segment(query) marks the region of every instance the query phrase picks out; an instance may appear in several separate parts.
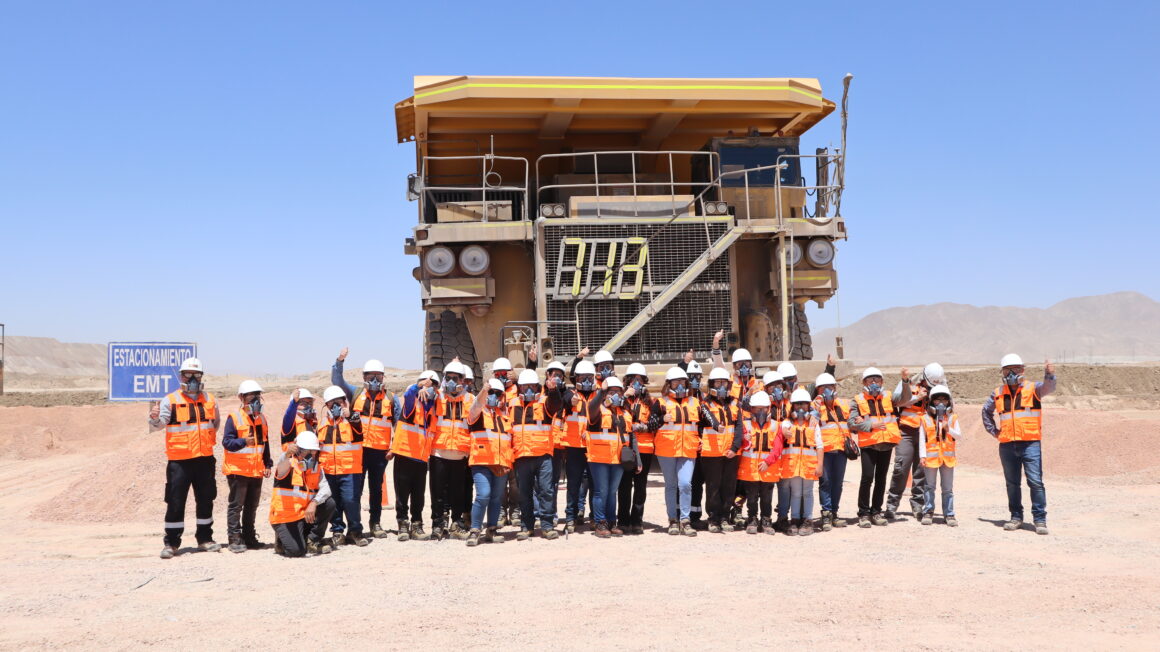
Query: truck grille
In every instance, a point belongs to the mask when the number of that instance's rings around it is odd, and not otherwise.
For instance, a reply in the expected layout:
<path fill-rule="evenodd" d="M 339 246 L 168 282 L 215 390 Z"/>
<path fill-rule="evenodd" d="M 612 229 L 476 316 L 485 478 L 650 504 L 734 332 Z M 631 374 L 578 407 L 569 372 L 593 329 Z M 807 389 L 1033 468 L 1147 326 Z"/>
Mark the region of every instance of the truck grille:
<path fill-rule="evenodd" d="M 571 321 L 579 317 L 579 340 L 575 326 L 560 324 L 548 325 L 557 355 L 572 355 L 586 345 L 595 349 L 604 345 L 714 242 L 732 226 L 726 221 L 710 222 L 707 229 L 701 218 L 682 219 L 670 224 L 606 218 L 599 224 L 577 224 L 567 219 L 545 221 L 544 227 L 547 314 L 550 321 Z M 723 256 L 710 265 L 696 280 L 618 349 L 617 358 L 647 361 L 678 360 L 689 348 L 704 354 L 718 329 L 731 330 L 732 305 L 728 256 Z M 632 266 L 639 261 L 645 239 L 648 247 L 644 265 L 638 270 Z M 619 271 L 609 277 L 605 270 L 619 266 Z"/>

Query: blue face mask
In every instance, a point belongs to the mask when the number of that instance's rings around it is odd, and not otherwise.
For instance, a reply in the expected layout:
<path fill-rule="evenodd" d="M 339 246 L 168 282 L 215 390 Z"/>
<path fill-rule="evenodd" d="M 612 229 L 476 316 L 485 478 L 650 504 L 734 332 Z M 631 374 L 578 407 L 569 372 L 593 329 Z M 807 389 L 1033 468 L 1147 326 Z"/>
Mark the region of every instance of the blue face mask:
<path fill-rule="evenodd" d="M 602 380 L 607 378 L 613 375 L 613 369 L 609 368 L 603 368 L 597 371 L 599 376 Z"/>
<path fill-rule="evenodd" d="M 198 378 L 193 378 L 184 383 L 184 390 L 190 397 L 200 395 L 201 387 L 201 382 Z"/>
<path fill-rule="evenodd" d="M 747 364 L 742 364 L 738 370 L 738 375 L 743 378 L 752 376 L 752 367 Z"/>
<path fill-rule="evenodd" d="M 755 411 L 752 413 L 753 417 L 758 423 L 760 425 L 764 425 L 767 421 L 769 417 L 769 412 L 765 410 Z"/>
<path fill-rule="evenodd" d="M 729 388 L 725 386 L 720 387 L 715 387 L 710 389 L 711 395 L 718 398 L 723 398 L 729 395 Z"/>
<path fill-rule="evenodd" d="M 534 389 L 529 388 L 524 391 L 522 396 L 524 401 L 529 403 L 535 401 L 537 393 Z"/>
<path fill-rule="evenodd" d="M 487 407 L 494 408 L 498 407 L 500 404 L 500 396 L 496 394 L 489 394 L 486 398 L 486 403 Z"/>
<path fill-rule="evenodd" d="M 304 471 L 312 472 L 317 469 L 318 463 L 318 457 L 314 455 L 311 455 L 300 460 L 300 463 Z"/>
<path fill-rule="evenodd" d="M 689 380 L 690 387 L 694 390 L 699 390 L 701 387 L 701 381 L 699 378 L 691 377 Z"/>
<path fill-rule="evenodd" d="M 453 380 L 448 380 L 443 383 L 444 391 L 453 395 L 458 395 L 462 390 L 462 386 Z"/>
<path fill-rule="evenodd" d="M 827 387 L 822 390 L 823 399 L 827 401 L 832 401 L 835 396 L 835 390 L 831 388 Z"/>
<path fill-rule="evenodd" d="M 770 392 L 774 401 L 781 401 L 784 396 L 784 390 L 779 387 L 774 387 Z"/>
<path fill-rule="evenodd" d="M 315 418 L 315 409 L 311 406 L 304 406 L 300 413 L 304 419 L 309 420 Z"/>
<path fill-rule="evenodd" d="M 687 389 L 684 385 L 673 387 L 671 391 L 676 398 L 684 398 L 687 394 Z"/>
<path fill-rule="evenodd" d="M 251 414 L 255 416 L 261 414 L 262 408 L 262 404 L 260 399 L 255 399 L 248 404 Z"/>
<path fill-rule="evenodd" d="M 807 408 L 807 409 L 798 408 L 793 410 L 792 415 L 794 419 L 803 420 L 809 417 L 812 411 Z"/>
<path fill-rule="evenodd" d="M 1004 377 L 1006 384 L 1011 386 L 1019 384 L 1022 378 L 1022 376 L 1013 371 L 1011 371 L 1006 373 Z"/>
<path fill-rule="evenodd" d="M 614 394 L 609 397 L 609 404 L 615 407 L 619 407 L 623 405 L 624 401 L 624 397 L 619 394 Z"/>
<path fill-rule="evenodd" d="M 337 419 L 341 417 L 343 408 L 341 404 L 336 404 L 329 407 L 330 414 L 333 419 Z"/>
<path fill-rule="evenodd" d="M 868 387 L 869 393 L 873 396 L 877 396 L 881 393 L 882 389 L 882 385 L 879 383 L 871 383 Z"/>
<path fill-rule="evenodd" d="M 373 380 L 367 381 L 366 385 L 368 390 L 372 393 L 378 393 L 382 388 L 383 384 L 382 380 L 374 379 Z"/>
<path fill-rule="evenodd" d="M 644 391 L 644 385 L 638 380 L 633 382 L 631 386 L 638 395 Z"/>
<path fill-rule="evenodd" d="M 589 392 L 593 390 L 595 386 L 594 380 L 590 378 L 585 378 L 578 381 L 577 386 L 581 391 L 585 392 Z"/>

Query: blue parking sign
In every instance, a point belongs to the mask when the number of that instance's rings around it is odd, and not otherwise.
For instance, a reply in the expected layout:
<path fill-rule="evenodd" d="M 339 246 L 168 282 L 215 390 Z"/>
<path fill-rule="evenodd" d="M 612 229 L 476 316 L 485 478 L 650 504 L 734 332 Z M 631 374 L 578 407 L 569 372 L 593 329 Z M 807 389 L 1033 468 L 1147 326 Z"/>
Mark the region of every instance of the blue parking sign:
<path fill-rule="evenodd" d="M 137 401 L 158 400 L 179 388 L 178 373 L 181 365 L 187 358 L 196 357 L 196 343 L 158 342 L 110 342 L 108 346 L 109 392 L 108 397 L 109 401 Z"/>

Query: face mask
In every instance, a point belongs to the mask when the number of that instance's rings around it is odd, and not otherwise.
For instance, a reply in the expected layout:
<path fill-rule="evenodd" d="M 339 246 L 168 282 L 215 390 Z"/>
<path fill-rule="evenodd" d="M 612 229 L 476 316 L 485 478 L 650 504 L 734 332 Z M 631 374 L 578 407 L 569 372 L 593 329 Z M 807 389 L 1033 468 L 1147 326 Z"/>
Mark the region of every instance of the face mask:
<path fill-rule="evenodd" d="M 835 390 L 827 387 L 822 390 L 822 394 L 825 401 L 832 401 L 835 396 Z"/>
<path fill-rule="evenodd" d="M 797 384 L 797 377 L 787 377 L 783 379 L 788 388 L 796 388 Z"/>
<path fill-rule="evenodd" d="M 729 390 L 725 387 L 715 387 L 710 389 L 711 395 L 717 398 L 723 398 L 729 395 Z"/>
<path fill-rule="evenodd" d="M 313 472 L 317 468 L 318 464 L 318 460 L 317 456 L 311 455 L 300 460 L 301 465 L 304 471 Z"/>
<path fill-rule="evenodd" d="M 672 394 L 677 398 L 684 398 L 687 393 L 687 388 L 682 385 L 681 386 L 673 387 L 671 390 Z"/>
<path fill-rule="evenodd" d="M 458 395 L 462 389 L 462 385 L 458 384 L 453 380 L 448 380 L 444 382 L 444 391 L 450 394 L 454 395 Z"/>
<path fill-rule="evenodd" d="M 695 390 L 699 390 L 701 387 L 701 380 L 698 378 L 690 378 L 689 383 L 691 389 Z"/>
<path fill-rule="evenodd" d="M 313 420 L 316 414 L 314 408 L 311 406 L 304 406 L 300 412 L 303 418 L 307 420 Z"/>
<path fill-rule="evenodd" d="M 799 408 L 792 411 L 793 418 L 800 420 L 804 420 L 811 414 L 811 410 L 807 409 L 801 409 Z"/>
<path fill-rule="evenodd" d="M 487 407 L 494 408 L 498 407 L 500 403 L 500 396 L 495 394 L 489 394 L 486 398 L 486 403 Z"/>
<path fill-rule="evenodd" d="M 764 426 L 768 419 L 770 413 L 764 411 L 753 413 L 753 417 L 757 422 L 760 425 Z"/>
<path fill-rule="evenodd" d="M 598 375 L 602 380 L 607 378 L 613 375 L 613 370 L 608 368 L 598 370 Z"/>
<path fill-rule="evenodd" d="M 185 392 L 191 396 L 195 396 L 201 392 L 201 381 L 196 378 L 192 378 L 185 383 Z"/>
<path fill-rule="evenodd" d="M 882 389 L 882 385 L 879 383 L 871 383 L 868 387 L 868 392 L 873 396 L 877 396 L 881 393 Z"/>
<path fill-rule="evenodd" d="M 262 404 L 260 399 L 255 399 L 248 404 L 251 414 L 255 416 L 261 414 L 262 408 Z"/>
<path fill-rule="evenodd" d="M 1013 371 L 1011 371 L 1006 373 L 1004 377 L 1006 384 L 1011 386 L 1019 384 L 1022 379 L 1022 375 L 1018 374 Z"/>
<path fill-rule="evenodd" d="M 528 403 L 535 401 L 537 392 L 533 389 L 529 389 L 525 390 L 523 394 L 523 400 Z"/>
<path fill-rule="evenodd" d="M 611 406 L 615 407 L 619 407 L 623 405 L 624 401 L 624 397 L 619 394 L 614 394 L 609 397 L 609 402 Z"/>
<path fill-rule="evenodd" d="M 752 367 L 744 363 L 738 370 L 738 375 L 741 377 L 748 377 L 752 376 Z"/>
<path fill-rule="evenodd" d="M 336 404 L 329 407 L 330 414 L 333 419 L 337 419 L 341 417 L 343 408 L 341 404 Z"/>
<path fill-rule="evenodd" d="M 506 375 L 502 377 L 497 376 L 497 379 L 501 381 L 504 385 L 506 387 L 510 386 L 514 381 L 509 378 Z"/>
<path fill-rule="evenodd" d="M 595 386 L 594 380 L 588 378 L 578 381 L 578 386 L 581 391 L 585 392 L 589 392 L 593 390 Z"/>
<path fill-rule="evenodd" d="M 631 386 L 638 395 L 644 391 L 644 384 L 639 381 L 634 381 Z"/>
<path fill-rule="evenodd" d="M 366 382 L 367 389 L 372 393 L 378 393 L 382 388 L 383 384 L 382 380 L 374 379 Z"/>
<path fill-rule="evenodd" d="M 770 392 L 774 401 L 781 401 L 784 396 L 784 390 L 779 387 L 775 387 Z"/>

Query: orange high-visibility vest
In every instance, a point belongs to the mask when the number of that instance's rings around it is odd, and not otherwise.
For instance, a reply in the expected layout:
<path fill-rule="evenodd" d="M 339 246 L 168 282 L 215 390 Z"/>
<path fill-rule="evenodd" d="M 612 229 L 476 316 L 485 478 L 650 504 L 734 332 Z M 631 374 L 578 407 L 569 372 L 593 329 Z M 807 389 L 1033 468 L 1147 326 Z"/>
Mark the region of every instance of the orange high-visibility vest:
<path fill-rule="evenodd" d="M 363 447 L 386 451 L 390 449 L 392 430 L 391 418 L 393 413 L 392 401 L 388 400 L 384 391 L 380 391 L 373 397 L 368 397 L 367 389 L 363 389 L 354 399 L 352 409 L 360 414 L 364 432 L 363 439 Z"/>
<path fill-rule="evenodd" d="M 780 461 L 780 479 L 798 477 L 808 480 L 816 480 L 818 476 L 818 460 L 823 451 L 816 447 L 816 430 L 819 424 L 816 419 L 811 416 L 805 423 L 787 420 L 782 422 L 782 432 L 787 440 Z"/>
<path fill-rule="evenodd" d="M 639 398 L 632 398 L 627 403 L 627 410 L 631 417 L 632 423 L 648 424 L 652 414 L 651 401 L 646 401 Z M 656 433 L 647 431 L 640 431 L 636 433 L 639 454 L 649 454 L 654 453 Z"/>
<path fill-rule="evenodd" d="M 743 420 L 743 429 L 746 439 L 746 443 L 743 447 L 738 472 L 738 480 L 756 482 L 776 482 L 780 480 L 780 465 L 775 462 L 769 465 L 765 472 L 760 471 L 760 462 L 774 450 L 779 432 L 779 424 L 771 419 L 767 420 L 764 427 L 759 426 L 753 419 L 747 418 Z"/>
<path fill-rule="evenodd" d="M 515 459 L 551 455 L 553 451 L 552 427 L 547 415 L 545 397 L 541 396 L 530 404 L 525 404 L 522 397 L 517 397 L 510 407 L 513 454 Z"/>
<path fill-rule="evenodd" d="M 435 431 L 435 426 L 427 427 L 430 410 L 424 410 L 421 401 L 416 397 L 411 415 L 399 414 L 392 439 L 390 451 L 394 454 L 424 462 L 428 462 L 433 446 Z"/>
<path fill-rule="evenodd" d="M 318 433 L 321 451 L 320 456 L 320 465 L 327 475 L 361 474 L 363 470 L 362 459 L 363 443 L 362 424 L 353 424 L 345 418 L 336 424 L 331 421 L 332 417 L 327 413 L 325 417 L 326 423 L 321 426 Z"/>
<path fill-rule="evenodd" d="M 834 397 L 833 406 L 827 406 L 823 398 L 819 395 L 813 403 L 814 410 L 818 411 L 824 446 L 824 452 L 844 451 L 845 439 L 849 434 L 848 420 L 850 411 L 849 404 L 846 400 Z"/>
<path fill-rule="evenodd" d="M 246 441 L 246 446 L 238 451 L 224 451 L 222 471 L 224 475 L 235 475 L 254 478 L 262 478 L 265 469 L 264 454 L 265 447 L 268 443 L 268 424 L 264 414 L 260 414 L 257 420 L 253 420 L 243 409 L 231 415 L 238 437 Z"/>
<path fill-rule="evenodd" d="M 992 392 L 999 428 L 999 443 L 1016 441 L 1040 441 L 1042 434 L 1042 404 L 1034 382 L 1026 381 L 1014 392 L 1005 384 Z"/>
<path fill-rule="evenodd" d="M 496 413 L 489 408 L 485 408 L 480 417 L 471 427 L 471 437 L 472 441 L 468 465 L 501 466 L 511 468 L 513 460 L 511 424 L 508 416 Z"/>
<path fill-rule="evenodd" d="M 307 431 L 314 431 L 300 414 L 296 414 L 292 432 L 286 433 L 282 433 L 281 438 L 281 443 L 282 451 L 285 452 L 287 445 L 294 442 L 299 433 Z"/>
<path fill-rule="evenodd" d="M 925 414 L 926 400 L 925 400 L 899 409 L 899 425 L 911 429 L 917 430 L 922 419 Z M 916 384 L 911 384 L 911 389 L 912 395 L 917 393 L 919 388 Z"/>
<path fill-rule="evenodd" d="M 893 409 L 891 397 L 888 393 L 884 392 L 877 397 L 870 396 L 865 391 L 854 397 L 859 409 L 859 415 L 871 424 L 871 432 L 859 431 L 859 446 L 866 447 L 881 443 L 898 444 L 901 440 L 901 436 Z"/>
<path fill-rule="evenodd" d="M 271 497 L 270 520 L 272 525 L 297 522 L 305 518 L 306 509 L 310 501 L 317 493 L 322 472 L 321 465 L 312 472 L 303 471 L 297 459 L 290 459 L 291 471 L 282 479 L 275 478 Z"/>
<path fill-rule="evenodd" d="M 218 416 L 215 399 L 212 394 L 201 392 L 196 400 L 189 399 L 183 391 L 179 390 L 166 396 L 171 409 L 169 422 L 166 426 L 166 452 L 168 460 L 184 460 L 213 455 L 216 441 L 216 432 L 213 422 Z"/>
<path fill-rule="evenodd" d="M 953 427 L 957 429 L 958 420 L 956 415 L 952 414 L 948 417 L 945 430 L 940 431 L 933 417 L 925 414 L 921 423 L 925 432 L 926 442 L 926 457 L 922 459 L 925 467 L 938 467 L 943 466 L 956 467 L 956 441 L 949 431 Z"/>
<path fill-rule="evenodd" d="M 655 437 L 655 455 L 663 457 L 675 457 L 696 458 L 699 444 L 698 428 L 700 403 L 698 399 L 691 397 L 679 401 L 666 395 L 660 399 L 660 406 L 666 416 L 666 422 L 661 425 Z M 667 422 L 667 416 L 672 416 L 672 423 Z"/>
<path fill-rule="evenodd" d="M 732 383 L 730 387 L 730 395 L 739 406 L 741 398 L 746 394 L 760 386 L 759 380 L 751 376 L 747 382 L 743 382 L 735 372 L 732 377 Z"/>
<path fill-rule="evenodd" d="M 719 423 L 719 429 L 715 430 L 707 426 L 701 431 L 701 457 L 721 457 L 731 447 L 738 415 L 738 410 L 734 401 L 724 404 L 717 401 L 708 401 L 705 405 L 709 411 Z"/>
<path fill-rule="evenodd" d="M 432 449 L 438 449 L 468 453 L 470 449 L 471 438 L 467 422 L 467 416 L 474 402 L 474 396 L 464 393 L 457 397 L 448 397 L 441 390 L 437 397 L 434 410 L 435 419 Z"/>
<path fill-rule="evenodd" d="M 629 436 L 632 426 L 632 419 L 630 414 L 622 408 L 609 408 L 601 405 L 599 422 L 588 421 L 586 435 L 587 459 L 589 463 L 614 464 L 620 464 L 620 454 L 622 447 L 630 445 Z"/>
<path fill-rule="evenodd" d="M 564 446 L 568 447 L 581 448 L 585 447 L 582 436 L 587 424 L 587 417 L 588 401 L 593 397 L 594 391 L 587 396 L 574 389 L 573 393 L 579 395 L 582 399 L 579 405 L 566 404 L 564 420 Z"/>

